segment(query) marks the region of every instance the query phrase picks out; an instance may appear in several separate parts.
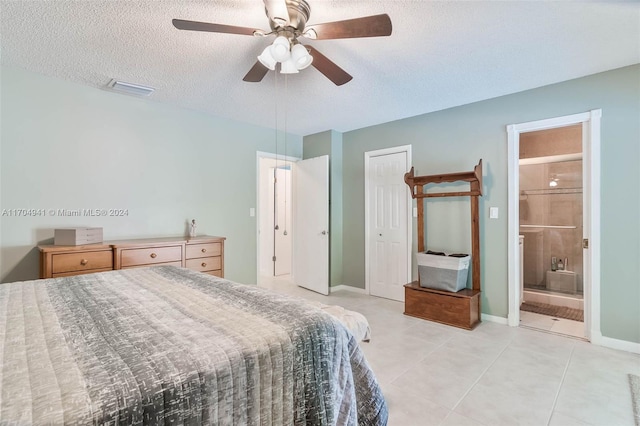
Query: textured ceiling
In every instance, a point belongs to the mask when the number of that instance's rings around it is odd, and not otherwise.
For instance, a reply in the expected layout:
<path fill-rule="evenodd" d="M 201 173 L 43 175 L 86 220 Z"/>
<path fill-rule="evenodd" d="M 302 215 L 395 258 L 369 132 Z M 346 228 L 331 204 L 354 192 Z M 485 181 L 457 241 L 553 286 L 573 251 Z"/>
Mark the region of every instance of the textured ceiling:
<path fill-rule="evenodd" d="M 262 0 L 84 0 L 80 1 L 0 0 L 1 64 L 25 69 L 99 88 L 113 78 L 157 88 L 148 101 L 167 103 L 265 127 L 283 127 L 282 118 L 286 116 L 286 130 L 301 136 L 331 129 L 342 132 L 546 85 L 640 62 L 640 2 L 517 1 L 391 1 L 309 0 L 312 10 L 308 25 L 384 13 L 390 14 L 394 31 L 390 37 L 312 41 L 308 42 L 355 78 L 339 88 L 311 67 L 287 78 L 270 72 L 260 84 L 241 81 L 265 46 L 272 40 L 239 35 L 178 31 L 170 22 L 175 18 L 269 29 Z"/>

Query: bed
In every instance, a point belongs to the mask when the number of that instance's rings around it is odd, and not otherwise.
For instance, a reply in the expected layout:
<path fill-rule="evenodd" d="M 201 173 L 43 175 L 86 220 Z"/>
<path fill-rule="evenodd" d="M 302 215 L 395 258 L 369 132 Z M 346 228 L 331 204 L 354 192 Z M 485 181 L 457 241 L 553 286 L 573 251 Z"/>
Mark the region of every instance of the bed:
<path fill-rule="evenodd" d="M 305 425 L 386 425 L 388 411 L 381 390 L 353 334 L 333 316 L 299 299 L 172 266 L 158 266 L 0 285 L 0 424 L 127 424 Z"/>

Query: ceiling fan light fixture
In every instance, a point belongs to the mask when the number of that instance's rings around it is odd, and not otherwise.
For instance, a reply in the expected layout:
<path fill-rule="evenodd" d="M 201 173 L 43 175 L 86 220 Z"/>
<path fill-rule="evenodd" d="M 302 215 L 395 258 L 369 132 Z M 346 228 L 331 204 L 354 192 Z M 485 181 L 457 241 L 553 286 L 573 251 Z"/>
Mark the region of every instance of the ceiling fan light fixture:
<path fill-rule="evenodd" d="M 293 62 L 294 60 L 295 65 L 298 70 L 302 70 L 308 67 L 313 62 L 313 58 L 304 46 L 300 44 L 296 44 L 291 51 L 291 55 Z"/>
<path fill-rule="evenodd" d="M 286 37 L 282 36 L 278 36 L 274 41 L 271 47 L 270 51 L 271 55 L 275 60 L 279 62 L 283 62 L 287 61 L 290 57 L 291 53 L 290 52 L 290 42 Z"/>
<path fill-rule="evenodd" d="M 272 45 L 266 47 L 263 51 L 257 58 L 262 65 L 263 65 L 270 70 L 274 71 L 277 63 L 278 62 L 274 58 L 271 53 L 271 49 Z"/>
<path fill-rule="evenodd" d="M 294 74 L 299 72 L 299 71 L 293 59 L 288 60 L 281 63 L 281 71 L 280 69 L 281 74 Z"/>

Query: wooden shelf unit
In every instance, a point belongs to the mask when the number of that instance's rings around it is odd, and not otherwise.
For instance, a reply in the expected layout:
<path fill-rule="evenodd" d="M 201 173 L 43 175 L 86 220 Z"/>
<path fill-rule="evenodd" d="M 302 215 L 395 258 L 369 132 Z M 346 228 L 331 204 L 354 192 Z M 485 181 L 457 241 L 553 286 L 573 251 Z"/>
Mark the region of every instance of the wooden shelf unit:
<path fill-rule="evenodd" d="M 479 202 L 478 197 L 482 195 L 482 159 L 473 171 L 435 175 L 415 176 L 413 167 L 404 177 L 405 183 L 409 186 L 412 198 L 420 200 L 417 204 L 417 214 L 418 252 L 425 252 L 424 229 L 424 199 L 435 197 L 452 197 L 469 196 L 471 208 L 472 270 L 472 289 L 464 289 L 456 293 L 437 290 L 420 287 L 417 281 L 405 285 L 405 315 L 417 317 L 471 330 L 480 322 L 481 308 L 480 300 L 481 290 L 480 243 L 479 218 Z M 424 192 L 424 185 L 457 182 L 469 182 L 470 191 L 446 192 Z"/>

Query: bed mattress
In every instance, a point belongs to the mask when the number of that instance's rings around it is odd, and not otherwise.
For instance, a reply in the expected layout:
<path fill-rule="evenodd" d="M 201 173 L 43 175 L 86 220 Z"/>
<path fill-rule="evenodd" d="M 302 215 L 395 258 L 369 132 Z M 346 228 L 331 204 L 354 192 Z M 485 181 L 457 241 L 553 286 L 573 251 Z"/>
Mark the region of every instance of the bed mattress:
<path fill-rule="evenodd" d="M 380 388 L 353 335 L 336 318 L 297 298 L 171 266 L 158 266 L 0 285 L 0 424 L 128 424 L 304 425 L 385 425 L 387 420 L 387 408 Z"/>

